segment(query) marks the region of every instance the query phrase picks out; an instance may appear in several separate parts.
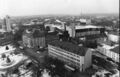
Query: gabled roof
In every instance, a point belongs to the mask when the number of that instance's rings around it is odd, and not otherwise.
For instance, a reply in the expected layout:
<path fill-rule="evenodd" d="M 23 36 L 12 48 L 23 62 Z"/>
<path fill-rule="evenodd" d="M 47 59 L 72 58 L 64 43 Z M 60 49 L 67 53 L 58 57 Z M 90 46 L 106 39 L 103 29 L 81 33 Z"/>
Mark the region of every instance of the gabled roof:
<path fill-rule="evenodd" d="M 77 45 L 73 44 L 69 42 L 65 42 L 56 40 L 51 42 L 50 41 L 49 45 L 55 46 L 70 52 L 77 54 L 81 56 L 85 56 L 86 52 L 87 52 L 88 48 L 82 47 L 81 45 L 81 47 Z M 61 52 L 62 52 L 62 51 L 61 50 Z"/>
<path fill-rule="evenodd" d="M 114 48 L 110 50 L 116 53 L 120 54 L 119 47 L 119 46 L 114 47 L 116 48 Z"/>

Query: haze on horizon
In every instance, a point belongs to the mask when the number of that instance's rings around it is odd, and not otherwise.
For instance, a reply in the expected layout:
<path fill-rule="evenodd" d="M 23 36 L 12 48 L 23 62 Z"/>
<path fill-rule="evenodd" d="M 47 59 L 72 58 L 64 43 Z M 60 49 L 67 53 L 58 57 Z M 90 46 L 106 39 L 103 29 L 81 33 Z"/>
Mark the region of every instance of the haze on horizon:
<path fill-rule="evenodd" d="M 16 16 L 33 15 L 39 15 L 56 14 L 65 14 L 74 15 L 78 15 L 82 13 L 84 14 L 99 13 L 119 13 L 119 0 L 0 0 L 0 17 L 3 16 L 8 15 L 12 16 Z"/>

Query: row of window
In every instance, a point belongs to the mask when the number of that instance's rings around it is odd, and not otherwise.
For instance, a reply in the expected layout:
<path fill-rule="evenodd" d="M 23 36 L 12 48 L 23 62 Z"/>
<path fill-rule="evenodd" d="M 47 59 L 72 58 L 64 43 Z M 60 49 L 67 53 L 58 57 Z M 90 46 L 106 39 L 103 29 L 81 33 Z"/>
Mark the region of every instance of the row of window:
<path fill-rule="evenodd" d="M 79 67 L 80 67 L 80 62 L 75 62 L 74 60 L 70 59 L 69 58 L 62 55 L 55 53 L 51 52 L 48 54 L 54 57 L 56 57 L 61 60 L 71 65 L 73 65 Z"/>
<path fill-rule="evenodd" d="M 114 59 L 114 60 L 119 62 L 119 56 L 116 56 L 115 53 L 114 53 L 111 51 L 107 51 L 107 50 L 103 48 L 101 49 L 99 48 L 98 50 L 105 55 L 113 59 Z"/>
<path fill-rule="evenodd" d="M 89 35 L 93 34 L 91 35 L 96 34 L 100 34 L 100 31 L 90 31 L 88 32 L 81 32 L 83 33 L 80 32 L 76 33 L 76 36 L 81 36 Z"/>
<path fill-rule="evenodd" d="M 62 53 L 59 51 L 55 49 L 51 48 L 49 50 L 50 53 L 54 53 L 58 55 L 60 55 L 65 58 L 67 58 L 75 62 L 80 63 L 80 58 L 76 58 L 76 57 L 66 53 Z"/>
<path fill-rule="evenodd" d="M 43 38 L 39 38 L 31 40 L 32 39 L 28 38 L 24 37 L 23 40 L 24 38 L 24 44 L 26 44 L 30 47 L 33 46 L 34 47 L 39 45 L 40 47 L 41 45 L 44 46 L 45 44 L 45 39 Z"/>
<path fill-rule="evenodd" d="M 80 61 L 80 57 L 75 56 L 68 53 L 65 53 L 53 48 L 52 49 L 53 51 L 58 53 L 62 55 L 64 55 L 70 58 L 71 59 L 75 60 L 78 59 L 76 60 L 80 62 L 79 59 Z"/>
<path fill-rule="evenodd" d="M 66 53 L 75 57 L 80 58 L 80 56 L 76 54 L 72 53 L 68 51 L 66 51 L 60 48 L 48 45 L 50 46 L 50 47 L 62 52 Z"/>

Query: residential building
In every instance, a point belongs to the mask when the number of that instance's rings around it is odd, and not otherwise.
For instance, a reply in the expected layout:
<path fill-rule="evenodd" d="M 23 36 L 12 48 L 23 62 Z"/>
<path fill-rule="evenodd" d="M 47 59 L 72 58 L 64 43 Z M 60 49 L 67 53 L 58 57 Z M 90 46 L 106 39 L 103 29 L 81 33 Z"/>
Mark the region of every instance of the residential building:
<path fill-rule="evenodd" d="M 76 68 L 80 70 L 81 71 L 83 71 L 87 68 L 91 66 L 91 61 L 92 57 L 91 59 L 92 53 L 92 49 L 84 48 L 86 47 L 79 46 L 75 44 L 69 43 L 71 42 L 67 42 L 59 41 L 55 40 L 55 41 L 49 43 L 48 46 L 48 50 L 49 56 L 54 57 L 52 58 L 56 58 L 66 63 L 66 64 Z"/>
<path fill-rule="evenodd" d="M 97 49 L 99 52 L 105 55 L 110 58 L 116 62 L 120 63 L 119 62 L 119 53 L 120 55 L 119 50 L 119 46 L 120 45 L 116 44 L 115 45 L 111 43 L 111 44 L 106 43 L 108 44 L 104 43 L 99 43 Z"/>
<path fill-rule="evenodd" d="M 26 30 L 25 30 L 22 37 L 23 41 L 23 45 L 26 47 L 33 48 L 42 48 L 46 46 L 45 41 L 45 32 L 40 30 L 41 29 L 28 29 Z"/>

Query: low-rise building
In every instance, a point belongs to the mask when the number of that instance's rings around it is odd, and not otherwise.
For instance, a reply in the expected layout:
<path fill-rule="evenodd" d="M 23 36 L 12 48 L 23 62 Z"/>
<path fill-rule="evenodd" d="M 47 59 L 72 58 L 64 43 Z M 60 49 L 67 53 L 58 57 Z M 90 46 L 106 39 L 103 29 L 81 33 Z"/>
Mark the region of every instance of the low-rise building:
<path fill-rule="evenodd" d="M 52 58 L 56 58 L 64 62 L 69 65 L 74 67 L 80 70 L 81 71 L 83 71 L 87 68 L 91 66 L 91 59 L 92 53 L 92 49 L 89 49 L 81 46 L 81 47 L 76 45 L 69 42 L 58 41 L 56 40 L 54 41 L 49 43 L 48 46 L 48 50 L 49 56 L 54 57 Z"/>

